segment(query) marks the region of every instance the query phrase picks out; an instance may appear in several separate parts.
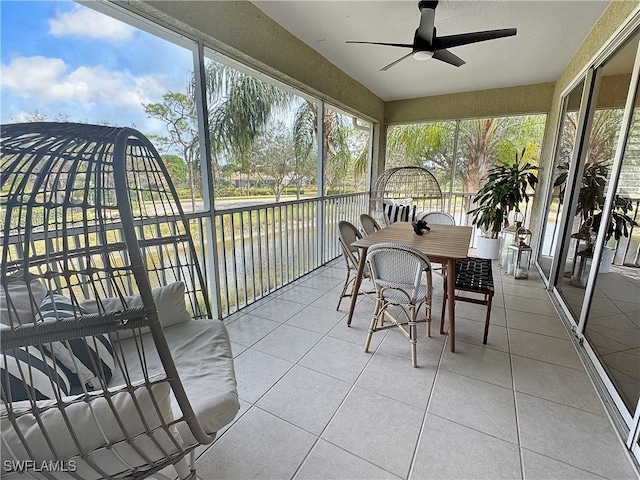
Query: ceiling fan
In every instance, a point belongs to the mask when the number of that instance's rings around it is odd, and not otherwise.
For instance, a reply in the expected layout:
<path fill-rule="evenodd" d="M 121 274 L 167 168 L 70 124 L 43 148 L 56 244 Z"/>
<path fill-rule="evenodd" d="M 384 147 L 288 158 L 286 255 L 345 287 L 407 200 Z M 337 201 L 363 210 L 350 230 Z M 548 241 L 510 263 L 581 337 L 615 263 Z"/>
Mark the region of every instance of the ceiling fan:
<path fill-rule="evenodd" d="M 380 71 L 385 71 L 412 55 L 416 60 L 425 60 L 431 58 L 459 67 L 466 62 L 446 49 L 449 48 L 516 35 L 518 29 L 512 28 L 483 31 L 437 37 L 434 24 L 435 16 L 435 10 L 439 1 L 422 1 L 417 3 L 421 13 L 420 26 L 416 29 L 413 44 L 376 42 L 349 41 L 345 43 L 353 43 L 381 45 L 405 48 L 411 48 L 412 51 L 381 69 Z"/>

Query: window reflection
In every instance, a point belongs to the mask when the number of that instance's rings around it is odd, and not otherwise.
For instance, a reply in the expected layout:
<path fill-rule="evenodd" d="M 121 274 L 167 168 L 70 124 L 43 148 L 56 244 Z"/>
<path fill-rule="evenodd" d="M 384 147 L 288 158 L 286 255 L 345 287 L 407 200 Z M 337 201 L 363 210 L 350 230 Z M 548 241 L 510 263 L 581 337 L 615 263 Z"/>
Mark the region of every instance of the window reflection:
<path fill-rule="evenodd" d="M 570 162 L 575 142 L 581 97 L 584 86 L 584 79 L 569 93 L 564 102 L 564 113 L 562 119 L 561 132 L 557 147 L 555 167 L 551 186 L 552 190 L 547 211 L 547 220 L 542 226 L 541 238 L 542 238 L 540 253 L 538 261 L 544 275 L 549 279 L 550 272 L 558 241 L 561 234 L 560 221 L 562 217 L 564 198 L 566 192 L 568 171 L 566 167 Z"/>
<path fill-rule="evenodd" d="M 637 216 L 640 197 L 640 111 L 635 106 L 614 200 L 614 205 L 609 223 L 610 228 L 605 234 L 605 245 L 595 285 L 595 290 L 585 328 L 585 337 L 593 348 L 628 410 L 633 412 L 640 397 L 640 269 L 638 263 L 638 247 L 640 243 L 640 229 L 632 223 Z M 640 103 L 640 96 L 636 95 L 636 105 Z"/>

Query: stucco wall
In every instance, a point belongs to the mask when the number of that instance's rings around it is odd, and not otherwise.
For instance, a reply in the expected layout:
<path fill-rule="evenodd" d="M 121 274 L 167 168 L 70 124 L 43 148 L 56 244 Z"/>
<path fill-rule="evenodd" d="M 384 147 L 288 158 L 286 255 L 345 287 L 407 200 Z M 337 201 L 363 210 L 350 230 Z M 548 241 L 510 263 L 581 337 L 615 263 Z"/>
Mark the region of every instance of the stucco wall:
<path fill-rule="evenodd" d="M 348 110 L 359 112 L 375 122 L 382 122 L 384 118 L 384 102 L 369 90 L 332 64 L 314 50 L 296 38 L 248 1 L 195 1 L 191 0 L 175 1 L 136 1 L 119 1 L 115 2 L 163 24 L 176 27 L 190 35 L 203 40 L 207 44 L 228 55 L 275 77 L 284 82 Z"/>
<path fill-rule="evenodd" d="M 385 122 L 389 124 L 407 123 L 436 120 L 445 120 L 461 118 L 471 118 L 497 116 L 516 114 L 524 114 L 547 113 L 551 108 L 554 89 L 554 83 L 545 83 L 523 86 L 503 88 L 426 97 L 414 99 L 387 102 L 385 113 Z"/>

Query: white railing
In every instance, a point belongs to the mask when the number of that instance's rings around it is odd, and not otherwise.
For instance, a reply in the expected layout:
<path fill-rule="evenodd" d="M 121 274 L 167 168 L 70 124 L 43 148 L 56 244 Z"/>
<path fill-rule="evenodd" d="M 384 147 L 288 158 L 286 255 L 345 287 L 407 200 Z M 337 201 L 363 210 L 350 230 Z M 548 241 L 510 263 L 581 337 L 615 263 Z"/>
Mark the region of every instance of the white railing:
<path fill-rule="evenodd" d="M 369 211 L 369 192 L 241 206 L 225 209 L 219 207 L 213 216 L 207 211 L 186 212 L 199 263 L 204 266 L 206 289 L 213 291 L 212 284 L 217 284 L 218 292 L 213 292 L 219 299 L 219 314 L 224 318 L 266 296 L 339 256 L 341 252 L 339 247 L 337 225 L 340 220 L 347 220 L 355 225 L 359 224 L 359 215 Z M 455 217 L 458 225 L 470 225 L 470 219 L 466 214 L 471 204 L 472 193 L 455 193 L 444 200 L 445 209 Z M 145 228 L 159 228 L 156 224 L 164 220 L 162 216 L 144 221 Z M 209 244 L 211 236 L 210 232 L 215 232 L 216 248 Z M 166 259 L 159 254 L 155 260 L 161 267 Z M 33 232 L 33 240 L 38 242 L 43 233 Z M 191 202 L 184 202 L 183 206 L 188 208 Z M 216 251 L 215 263 L 211 254 Z M 118 224 L 110 227 L 117 230 Z M 185 252 L 174 252 L 179 256 Z M 55 234 L 48 232 L 49 237 Z"/>
<path fill-rule="evenodd" d="M 227 316 L 299 278 L 340 255 L 338 243 L 337 225 L 340 220 L 346 220 L 357 225 L 359 214 L 368 211 L 368 192 L 319 198 L 298 200 L 218 210 L 215 214 L 215 228 L 217 239 L 218 280 L 222 317 Z"/>
<path fill-rule="evenodd" d="M 340 220 L 346 220 L 358 226 L 359 214 L 369 211 L 369 193 L 360 193 L 250 205 L 216 209 L 213 226 L 216 238 L 217 269 L 211 257 L 207 234 L 210 215 L 206 212 L 187 213 L 200 262 L 204 265 L 210 277 L 214 275 L 219 289 L 220 316 L 225 317 L 283 287 L 340 255 L 337 225 Z M 454 216 L 458 225 L 470 225 L 470 218 L 466 213 L 471 207 L 472 193 L 455 193 L 444 199 L 445 210 Z M 527 208 L 524 212 L 528 222 L 529 212 Z M 475 235 L 470 246 L 474 247 Z"/>

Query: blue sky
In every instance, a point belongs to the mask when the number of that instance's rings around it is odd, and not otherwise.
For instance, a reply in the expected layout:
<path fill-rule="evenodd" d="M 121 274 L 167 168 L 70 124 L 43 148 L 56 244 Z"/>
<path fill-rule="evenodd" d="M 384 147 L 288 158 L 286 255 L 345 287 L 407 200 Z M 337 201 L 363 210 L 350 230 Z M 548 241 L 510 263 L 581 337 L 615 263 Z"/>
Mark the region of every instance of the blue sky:
<path fill-rule="evenodd" d="M 159 102 L 163 94 L 169 91 L 184 91 L 192 69 L 192 55 L 190 51 L 79 4 L 69 1 L 14 1 L 0 0 L 0 45 L 2 74 L 0 78 L 0 112 L 2 123 L 21 121 L 36 111 L 53 119 L 61 115 L 68 115 L 68 120 L 93 123 L 108 122 L 115 125 L 134 126 L 146 134 L 164 134 L 164 127 L 160 122 L 146 117 L 141 103 Z"/>

